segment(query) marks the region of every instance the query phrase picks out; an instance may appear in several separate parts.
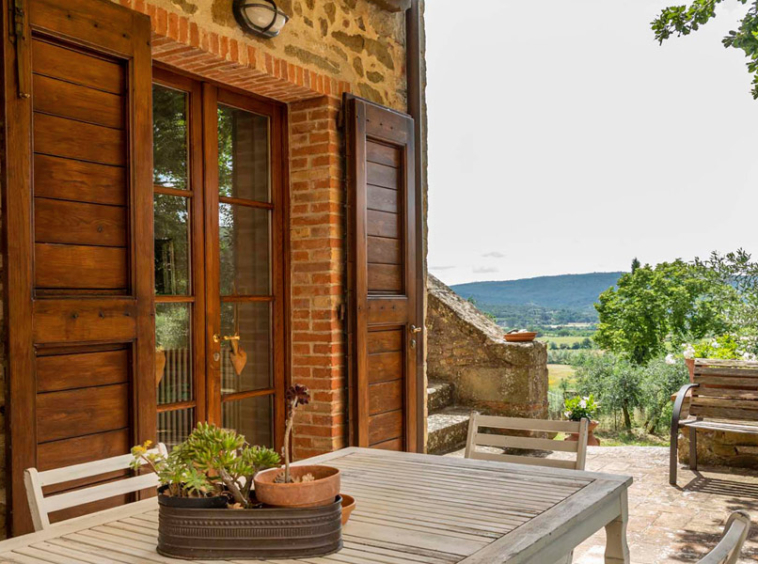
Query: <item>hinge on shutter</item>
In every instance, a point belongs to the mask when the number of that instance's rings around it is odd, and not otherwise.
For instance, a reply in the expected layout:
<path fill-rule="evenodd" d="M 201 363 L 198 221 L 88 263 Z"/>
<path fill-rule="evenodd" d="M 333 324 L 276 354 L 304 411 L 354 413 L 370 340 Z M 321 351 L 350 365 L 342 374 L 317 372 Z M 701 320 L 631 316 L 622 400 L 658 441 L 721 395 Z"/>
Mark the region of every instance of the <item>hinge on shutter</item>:
<path fill-rule="evenodd" d="M 24 0 L 13 0 L 11 11 L 12 11 L 11 17 L 13 24 L 11 27 L 11 41 L 15 46 L 17 85 L 17 94 L 19 98 L 25 99 L 30 97 L 30 91 L 28 83 L 28 76 L 23 67 L 24 56 L 24 51 L 28 48 L 25 30 L 25 22 L 26 12 L 24 4 Z"/>

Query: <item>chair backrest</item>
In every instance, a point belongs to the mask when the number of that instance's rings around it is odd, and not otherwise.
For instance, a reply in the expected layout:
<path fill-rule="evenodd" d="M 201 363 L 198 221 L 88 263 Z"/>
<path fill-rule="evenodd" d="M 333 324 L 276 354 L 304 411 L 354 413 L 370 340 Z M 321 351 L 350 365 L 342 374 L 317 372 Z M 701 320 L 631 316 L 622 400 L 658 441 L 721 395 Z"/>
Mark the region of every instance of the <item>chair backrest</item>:
<path fill-rule="evenodd" d="M 758 362 L 705 359 L 696 359 L 694 369 L 694 382 L 700 385 L 692 390 L 692 397 L 689 414 L 701 418 L 711 418 L 744 421 L 758 421 Z"/>
<path fill-rule="evenodd" d="M 158 480 L 156 474 L 152 472 L 45 497 L 43 493 L 44 487 L 82 479 L 94 477 L 121 470 L 129 469 L 134 458 L 131 453 L 106 459 L 40 472 L 33 468 L 25 470 L 24 479 L 35 531 L 41 530 L 50 526 L 49 513 L 125 494 L 132 493 L 157 486 Z M 158 447 L 147 452 L 166 454 L 166 447 L 161 442 Z"/>
<path fill-rule="evenodd" d="M 573 469 L 584 470 L 588 435 L 588 422 L 585 418 L 578 422 L 488 416 L 473 412 L 470 418 L 465 458 L 488 460 Z M 477 451 L 478 446 L 496 447 L 513 449 L 558 451 L 576 453 L 576 460 L 560 460 L 518 455 Z M 570 433 L 578 435 L 578 441 L 559 441 L 543 438 L 486 433 L 480 432 L 480 428 L 526 432 L 551 433 Z"/>
<path fill-rule="evenodd" d="M 737 564 L 742 547 L 749 533 L 751 525 L 750 515 L 744 511 L 735 511 L 730 516 L 725 527 L 724 533 L 720 541 L 715 548 L 700 560 L 698 564 Z"/>

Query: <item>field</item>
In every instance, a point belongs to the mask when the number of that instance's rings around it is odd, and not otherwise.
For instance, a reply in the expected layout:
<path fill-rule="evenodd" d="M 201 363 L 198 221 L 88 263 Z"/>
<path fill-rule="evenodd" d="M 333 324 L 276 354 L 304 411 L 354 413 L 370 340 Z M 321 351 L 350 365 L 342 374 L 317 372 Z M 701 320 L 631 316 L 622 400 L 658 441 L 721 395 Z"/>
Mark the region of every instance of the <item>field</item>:
<path fill-rule="evenodd" d="M 554 364 L 548 364 L 549 380 L 549 388 L 553 389 L 557 388 L 562 380 L 568 379 L 572 379 L 574 374 L 574 370 L 571 366 Z"/>
<path fill-rule="evenodd" d="M 580 343 L 584 341 L 585 337 L 581 336 L 551 336 L 547 335 L 538 337 L 538 341 L 543 341 L 547 343 L 553 342 L 557 345 L 565 344 L 571 346 L 576 343 Z"/>

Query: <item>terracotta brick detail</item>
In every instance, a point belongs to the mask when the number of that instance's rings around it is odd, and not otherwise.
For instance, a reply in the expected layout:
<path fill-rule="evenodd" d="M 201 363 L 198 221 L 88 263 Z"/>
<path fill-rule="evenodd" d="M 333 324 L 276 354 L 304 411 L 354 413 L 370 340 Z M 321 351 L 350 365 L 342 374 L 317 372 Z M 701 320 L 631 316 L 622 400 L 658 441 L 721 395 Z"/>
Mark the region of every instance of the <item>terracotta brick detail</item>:
<path fill-rule="evenodd" d="M 272 56 L 267 53 L 259 53 L 253 46 L 240 46 L 237 40 L 210 31 L 186 17 L 175 13 L 171 13 L 148 2 L 121 0 L 121 4 L 131 7 L 135 10 L 150 15 L 153 32 L 152 43 L 152 53 L 154 59 L 199 76 L 253 92 L 259 95 L 285 102 L 290 102 L 328 95 L 338 97 L 350 90 L 350 85 L 346 82 L 324 75 Z"/>
<path fill-rule="evenodd" d="M 297 415 L 294 448 L 296 458 L 304 458 L 346 447 L 346 385 L 343 324 L 339 317 L 344 291 L 344 211 L 343 162 L 340 145 L 340 133 L 337 123 L 340 101 L 328 97 L 290 104 L 290 180 L 291 295 L 292 381 L 310 387 L 313 401 Z"/>

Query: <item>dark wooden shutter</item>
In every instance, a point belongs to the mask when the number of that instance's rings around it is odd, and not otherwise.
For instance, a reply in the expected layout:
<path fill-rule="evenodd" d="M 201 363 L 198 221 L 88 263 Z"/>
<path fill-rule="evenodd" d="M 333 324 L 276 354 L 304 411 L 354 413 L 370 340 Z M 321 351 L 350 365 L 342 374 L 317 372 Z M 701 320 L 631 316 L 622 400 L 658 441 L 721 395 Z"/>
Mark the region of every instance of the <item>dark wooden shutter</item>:
<path fill-rule="evenodd" d="M 4 14 L 14 13 L 9 3 L 21 8 L 15 21 L 4 18 L 4 83 L 6 135 L 3 187 L 3 222 L 6 257 L 4 268 L 6 295 L 5 323 L 8 342 L 8 411 L 10 434 L 10 498 L 13 535 L 28 532 L 31 526 L 23 483 L 23 469 L 33 466 L 43 470 L 125 453 L 133 443 L 155 437 L 155 400 L 153 302 L 151 70 L 149 18 L 104 0 L 4 0 Z"/>
<path fill-rule="evenodd" d="M 419 232 L 416 217 L 414 130 L 412 118 L 358 98 L 347 96 L 346 104 L 349 228 L 349 360 L 351 391 L 352 443 L 359 446 L 411 451 L 421 448 L 417 437 L 420 415 L 417 379 L 423 377 L 419 352 L 422 323 L 417 314 L 417 278 L 421 273 L 416 243 Z"/>

